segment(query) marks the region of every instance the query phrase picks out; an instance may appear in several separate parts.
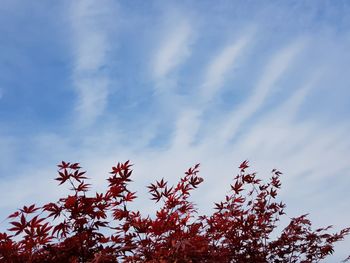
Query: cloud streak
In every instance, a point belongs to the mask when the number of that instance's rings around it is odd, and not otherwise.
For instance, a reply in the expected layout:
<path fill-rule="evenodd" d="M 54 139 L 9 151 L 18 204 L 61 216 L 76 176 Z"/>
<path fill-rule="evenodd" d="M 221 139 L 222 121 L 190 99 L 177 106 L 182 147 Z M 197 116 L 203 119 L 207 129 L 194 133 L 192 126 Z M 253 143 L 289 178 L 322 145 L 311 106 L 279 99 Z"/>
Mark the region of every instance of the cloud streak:
<path fill-rule="evenodd" d="M 177 117 L 174 135 L 172 141 L 172 145 L 175 147 L 189 147 L 193 142 L 198 134 L 197 134 L 204 120 L 202 115 L 215 95 L 218 95 L 220 89 L 227 79 L 227 77 L 237 61 L 237 58 L 242 55 L 243 50 L 245 49 L 249 41 L 253 37 L 250 35 L 245 35 L 232 43 L 224 47 L 209 63 L 203 76 L 204 80 L 200 87 L 198 98 L 194 104 L 181 109 Z"/>
<path fill-rule="evenodd" d="M 161 42 L 155 54 L 153 65 L 153 75 L 156 80 L 160 80 L 166 77 L 190 56 L 191 52 L 190 44 L 191 44 L 192 29 L 188 21 L 179 17 L 180 22 L 177 21 L 172 25 L 166 28 L 167 31 L 162 38 Z"/>
<path fill-rule="evenodd" d="M 297 54 L 301 52 L 305 45 L 305 41 L 299 40 L 286 47 L 281 50 L 271 58 L 266 67 L 262 73 L 262 78 L 258 81 L 257 86 L 250 96 L 232 115 L 227 118 L 229 119 L 224 121 L 226 122 L 220 136 L 222 137 L 223 141 L 227 141 L 233 138 L 242 124 L 250 118 L 261 107 L 276 83 L 283 74 L 291 65 Z"/>
<path fill-rule="evenodd" d="M 222 86 L 227 76 L 232 69 L 238 58 L 242 53 L 251 39 L 253 37 L 245 35 L 233 43 L 225 47 L 218 55 L 214 57 L 213 61 L 211 61 L 206 71 L 204 83 L 202 84 L 201 91 L 202 103 L 206 103 L 212 99 L 212 98 Z"/>
<path fill-rule="evenodd" d="M 106 1 L 102 4 L 96 1 L 88 0 L 90 1 L 75 1 L 71 3 L 70 8 L 72 31 L 74 63 L 73 72 L 73 85 L 78 95 L 77 105 L 75 109 L 78 115 L 79 125 L 86 126 L 93 124 L 103 113 L 107 105 L 110 85 L 109 73 L 106 69 L 110 62 L 108 58 L 108 53 L 111 49 L 111 36 L 112 30 L 110 30 L 109 19 L 113 16 L 115 16 L 116 8 L 110 1 Z"/>

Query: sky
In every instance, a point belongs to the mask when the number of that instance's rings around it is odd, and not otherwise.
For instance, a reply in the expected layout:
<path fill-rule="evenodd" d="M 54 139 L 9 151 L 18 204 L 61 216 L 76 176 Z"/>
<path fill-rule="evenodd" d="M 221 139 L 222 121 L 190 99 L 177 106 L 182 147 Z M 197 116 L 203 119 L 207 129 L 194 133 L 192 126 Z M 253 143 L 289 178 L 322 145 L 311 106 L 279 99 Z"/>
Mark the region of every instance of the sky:
<path fill-rule="evenodd" d="M 119 161 L 131 160 L 134 165 L 134 182 L 130 187 L 138 192 L 137 208 L 146 212 L 152 210 L 153 204 L 148 199 L 146 185 L 163 176 L 174 184 L 190 166 L 201 162 L 201 175 L 205 181 L 192 197 L 201 214 L 211 212 L 214 203 L 224 198 L 241 162 L 247 159 L 261 178 L 267 180 L 273 167 L 283 172 L 280 197 L 287 205 L 287 219 L 307 213 L 316 227 L 331 225 L 337 230 L 350 225 L 349 195 L 350 179 L 350 85 L 350 1 L 306 1 L 140 1 L 85 0 L 67 1 L 35 1 L 1 0 L 0 7 L 0 220 L 24 204 L 43 203 L 58 199 L 67 189 L 58 187 L 54 179 L 59 161 L 81 162 L 96 190 L 105 190 L 108 171 Z M 336 253 L 326 262 L 338 262 L 349 254 L 350 236 L 336 247 Z M 0 225 L 0 230 L 8 227 L 4 221 Z"/>

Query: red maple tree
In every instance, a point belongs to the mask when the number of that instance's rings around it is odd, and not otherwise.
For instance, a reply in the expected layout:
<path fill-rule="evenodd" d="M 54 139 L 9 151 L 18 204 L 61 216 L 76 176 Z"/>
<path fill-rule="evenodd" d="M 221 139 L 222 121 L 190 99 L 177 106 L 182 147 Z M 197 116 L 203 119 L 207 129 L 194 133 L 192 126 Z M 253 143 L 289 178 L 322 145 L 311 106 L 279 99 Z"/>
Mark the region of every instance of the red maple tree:
<path fill-rule="evenodd" d="M 341 240 L 350 233 L 350 228 L 346 228 L 337 233 L 329 233 L 330 226 L 313 230 L 306 214 L 292 219 L 288 226 L 276 237 L 272 239 L 272 234 L 284 212 L 285 204 L 277 201 L 276 197 L 281 186 L 280 178 L 281 172 L 274 169 L 269 182 L 264 183 L 253 173 L 247 172 L 249 162 L 245 161 L 239 166 L 240 172 L 234 179 L 230 192 L 221 203 L 215 203 L 215 211 L 212 215 L 198 216 L 194 205 L 189 199 L 191 191 L 204 181 L 198 176 L 199 164 L 187 170 L 184 177 L 175 185 L 171 186 L 163 179 L 149 185 L 148 188 L 153 200 L 162 204 L 154 216 L 143 216 L 140 212 L 129 209 L 128 204 L 136 198 L 135 192 L 130 191 L 128 187 L 132 173 L 131 165 L 128 161 L 112 167 L 111 176 L 107 179 L 109 184 L 106 192 L 88 195 L 90 185 L 86 183 L 87 178 L 78 163 L 61 162 L 56 180 L 61 184 L 70 184 L 72 193 L 56 202 L 46 204 L 40 207 L 35 205 L 25 206 L 9 216 L 11 226 L 6 233 L 0 233 L 0 262 L 18 263 L 23 262 L 88 262 L 92 263 L 123 262 L 252 262 L 318 262 L 333 253 L 334 243 Z"/>

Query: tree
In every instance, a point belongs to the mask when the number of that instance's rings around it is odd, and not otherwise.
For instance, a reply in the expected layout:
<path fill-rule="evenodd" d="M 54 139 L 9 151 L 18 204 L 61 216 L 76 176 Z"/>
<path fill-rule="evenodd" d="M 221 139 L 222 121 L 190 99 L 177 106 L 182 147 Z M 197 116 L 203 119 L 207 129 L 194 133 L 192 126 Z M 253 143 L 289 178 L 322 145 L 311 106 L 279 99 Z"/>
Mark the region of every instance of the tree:
<path fill-rule="evenodd" d="M 162 204 L 154 216 L 143 216 L 137 211 L 133 211 L 127 207 L 136 197 L 135 193 L 129 190 L 128 185 L 131 181 L 132 166 L 128 161 L 112 167 L 111 175 L 107 180 L 109 184 L 106 192 L 88 196 L 90 184 L 86 183 L 87 178 L 78 163 L 70 163 L 62 162 L 59 166 L 57 181 L 61 184 L 71 184 L 71 194 L 54 202 L 39 207 L 35 205 L 25 206 L 9 216 L 11 226 L 6 233 L 0 233 L 0 262 L 88 262 L 92 263 L 113 262 L 260 262 L 317 262 L 333 253 L 334 243 L 341 240 L 350 233 L 350 228 L 346 228 L 337 233 L 329 233 L 330 226 L 313 230 L 306 214 L 292 219 L 289 224 L 276 238 L 272 239 L 272 234 L 284 212 L 285 204 L 276 200 L 281 185 L 280 178 L 281 172 L 274 169 L 269 182 L 264 183 L 253 173 L 247 172 L 249 162 L 245 161 L 239 166 L 240 171 L 234 179 L 230 192 L 221 203 L 215 203 L 215 212 L 211 215 L 198 216 L 194 205 L 189 199 L 191 191 L 204 181 L 198 176 L 199 164 L 187 170 L 184 177 L 175 185 L 170 187 L 164 178 L 149 185 L 148 188 L 153 200 Z"/>

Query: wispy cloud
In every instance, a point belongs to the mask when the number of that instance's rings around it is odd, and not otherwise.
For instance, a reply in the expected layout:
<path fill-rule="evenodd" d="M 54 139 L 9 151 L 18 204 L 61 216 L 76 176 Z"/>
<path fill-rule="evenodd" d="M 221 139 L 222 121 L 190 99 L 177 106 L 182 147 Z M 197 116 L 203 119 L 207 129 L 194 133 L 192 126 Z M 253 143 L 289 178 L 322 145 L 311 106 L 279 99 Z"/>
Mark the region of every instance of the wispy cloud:
<path fill-rule="evenodd" d="M 240 38 L 227 46 L 222 50 L 214 58 L 210 63 L 206 71 L 205 75 L 205 79 L 200 91 L 201 93 L 202 103 L 208 102 L 217 92 L 221 87 L 229 74 L 238 58 L 243 52 L 252 37 L 251 35 L 245 35 Z M 232 76 L 232 70 L 230 74 Z"/>
<path fill-rule="evenodd" d="M 199 91 L 198 98 L 194 99 L 194 105 L 188 105 L 181 109 L 177 117 L 174 135 L 172 139 L 172 145 L 175 147 L 188 147 L 192 144 L 196 137 L 203 121 L 205 121 L 202 115 L 208 106 L 213 96 L 217 95 L 228 76 L 234 65 L 238 57 L 241 56 L 244 49 L 253 36 L 247 34 L 223 48 L 209 63 L 204 72 L 203 81 L 198 90 Z"/>
<path fill-rule="evenodd" d="M 70 9 L 72 28 L 72 39 L 74 62 L 73 74 L 72 78 L 74 87 L 78 95 L 76 110 L 78 114 L 79 124 L 84 126 L 92 124 L 103 113 L 108 102 L 109 89 L 110 83 L 107 68 L 110 61 L 108 58 L 108 52 L 111 48 L 111 34 L 113 31 L 111 30 L 110 19 L 116 16 L 116 7 L 112 2 L 108 1 L 100 2 L 90 0 L 88 1 L 75 1 L 70 4 Z"/>
<path fill-rule="evenodd" d="M 172 147 L 180 149 L 185 149 L 189 147 L 193 142 L 196 137 L 201 122 L 200 117 L 201 111 L 194 109 L 183 109 L 178 115 L 176 122 L 174 133 L 172 140 Z"/>
<path fill-rule="evenodd" d="M 178 20 L 174 21 L 169 25 L 167 25 L 166 30 L 163 34 L 162 38 L 155 54 L 152 69 L 153 67 L 153 76 L 156 80 L 160 80 L 166 77 L 170 72 L 174 70 L 183 62 L 189 57 L 191 53 L 191 49 L 190 47 L 191 43 L 192 29 L 189 21 L 182 17 L 178 17 L 179 21 Z"/>
<path fill-rule="evenodd" d="M 234 137 L 241 124 L 243 123 L 257 111 L 263 104 L 277 80 L 281 77 L 292 63 L 298 53 L 304 48 L 305 44 L 305 40 L 299 40 L 276 53 L 270 60 L 262 73 L 262 77 L 258 82 L 256 87 L 251 96 L 245 101 L 242 104 L 226 121 L 225 119 L 226 124 L 222 130 L 221 135 L 224 141 L 229 140 Z"/>

